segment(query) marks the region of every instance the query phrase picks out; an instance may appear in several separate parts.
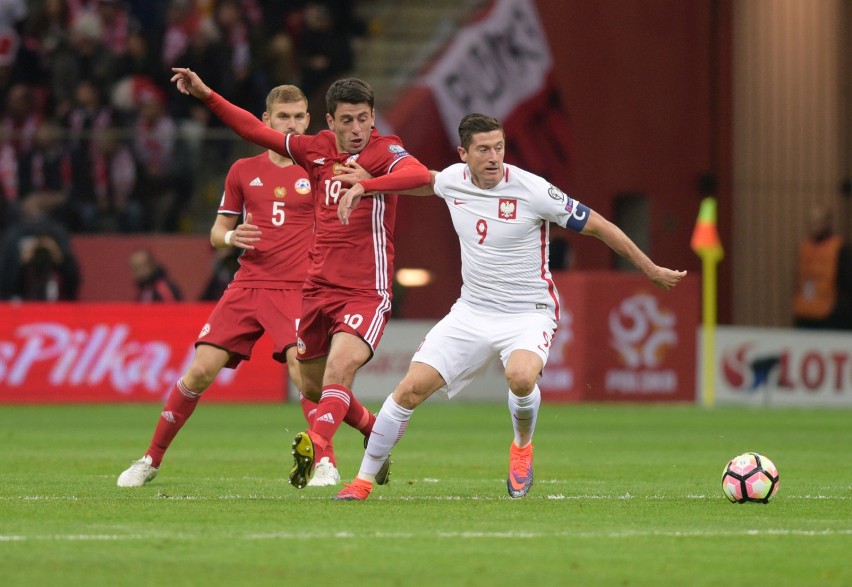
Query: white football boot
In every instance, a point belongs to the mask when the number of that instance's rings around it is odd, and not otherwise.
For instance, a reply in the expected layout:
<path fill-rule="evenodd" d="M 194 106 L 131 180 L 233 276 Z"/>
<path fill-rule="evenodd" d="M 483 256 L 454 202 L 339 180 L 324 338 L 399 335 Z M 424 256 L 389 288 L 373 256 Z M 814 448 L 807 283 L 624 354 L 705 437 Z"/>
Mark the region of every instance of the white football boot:
<path fill-rule="evenodd" d="M 308 487 L 315 487 L 334 486 L 340 484 L 340 476 L 338 471 L 328 457 L 322 457 L 315 467 L 313 475 L 311 479 L 307 484 Z"/>
<path fill-rule="evenodd" d="M 141 459 L 134 461 L 129 468 L 120 474 L 117 481 L 118 487 L 140 487 L 147 483 L 156 477 L 159 469 L 151 466 L 152 460 L 150 456 L 144 455 Z"/>

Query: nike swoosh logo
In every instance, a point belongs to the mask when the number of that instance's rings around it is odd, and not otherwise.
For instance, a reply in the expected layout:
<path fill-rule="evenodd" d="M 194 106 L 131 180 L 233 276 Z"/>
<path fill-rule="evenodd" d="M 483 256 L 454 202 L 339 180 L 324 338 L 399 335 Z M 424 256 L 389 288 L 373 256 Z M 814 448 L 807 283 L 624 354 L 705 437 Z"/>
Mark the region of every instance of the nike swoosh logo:
<path fill-rule="evenodd" d="M 527 481 L 528 477 L 517 477 L 513 472 L 510 477 L 510 481 L 513 489 L 518 490 L 522 489 Z"/>
<path fill-rule="evenodd" d="M 465 203 L 457 199 L 454 199 L 454 205 L 462 205 Z"/>

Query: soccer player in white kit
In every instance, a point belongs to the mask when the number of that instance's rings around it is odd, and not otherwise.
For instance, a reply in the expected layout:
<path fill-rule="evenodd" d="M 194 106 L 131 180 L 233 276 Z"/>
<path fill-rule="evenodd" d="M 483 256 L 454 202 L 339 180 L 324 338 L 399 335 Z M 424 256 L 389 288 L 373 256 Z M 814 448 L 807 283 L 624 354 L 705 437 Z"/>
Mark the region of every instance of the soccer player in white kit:
<path fill-rule="evenodd" d="M 540 177 L 504 162 L 505 134 L 499 121 L 487 115 L 471 114 L 463 118 L 458 129 L 461 143 L 458 151 L 462 161 L 432 175 L 432 184 L 409 194 L 418 195 L 436 194 L 446 201 L 461 245 L 463 283 L 460 297 L 447 316 L 429 331 L 413 358 L 408 372 L 378 413 L 357 478 L 335 497 L 340 500 L 363 501 L 369 496 L 375 476 L 406 429 L 414 408 L 440 388 L 452 397 L 467 386 L 496 357 L 500 357 L 509 388 L 508 401 L 514 431 L 507 482 L 508 494 L 513 498 L 525 497 L 533 483 L 533 434 L 541 399 L 537 380 L 546 363 L 559 316 L 558 295 L 548 267 L 549 226 L 551 222 L 586 235 L 596 236 L 639 269 L 652 283 L 666 290 L 674 286 L 687 274 L 655 265 L 618 227 Z M 346 194 L 339 203 L 339 217 L 344 224 L 362 195 L 356 192 Z"/>

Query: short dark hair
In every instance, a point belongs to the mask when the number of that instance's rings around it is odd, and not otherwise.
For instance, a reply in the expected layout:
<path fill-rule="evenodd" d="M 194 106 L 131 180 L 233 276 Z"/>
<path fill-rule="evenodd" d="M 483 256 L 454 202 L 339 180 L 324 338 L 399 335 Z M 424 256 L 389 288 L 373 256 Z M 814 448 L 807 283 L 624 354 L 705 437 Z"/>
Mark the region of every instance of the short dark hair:
<path fill-rule="evenodd" d="M 336 81 L 330 86 L 326 94 L 326 98 L 327 112 L 333 116 L 337 108 L 340 103 L 353 104 L 368 104 L 371 110 L 373 109 L 375 100 L 373 91 L 369 84 L 357 78 L 345 78 Z"/>
<path fill-rule="evenodd" d="M 474 134 L 494 131 L 499 130 L 505 134 L 502 124 L 494 117 L 478 113 L 472 113 L 463 117 L 459 125 L 458 130 L 462 148 L 466 150 L 470 145 Z"/>

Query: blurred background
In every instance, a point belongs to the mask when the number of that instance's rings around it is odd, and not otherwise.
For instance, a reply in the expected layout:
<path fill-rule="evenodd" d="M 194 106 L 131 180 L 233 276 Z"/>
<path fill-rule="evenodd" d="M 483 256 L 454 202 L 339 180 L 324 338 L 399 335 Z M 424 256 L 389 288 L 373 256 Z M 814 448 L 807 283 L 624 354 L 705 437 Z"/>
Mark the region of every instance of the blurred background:
<path fill-rule="evenodd" d="M 189 66 L 228 99 L 260 116 L 267 91 L 275 84 L 297 83 L 309 94 L 315 132 L 324 126 L 324 88 L 336 77 L 354 75 L 374 85 L 381 130 L 399 134 L 410 151 L 434 169 L 456 161 L 452 127 L 442 119 L 475 106 L 503 117 L 509 131 L 509 160 L 537 172 L 618 223 L 660 264 L 697 271 L 701 263 L 688 244 L 702 195 L 718 197 L 719 231 L 727 256 L 720 266 L 719 313 L 721 323 L 766 326 L 791 326 L 797 244 L 807 232 L 806 211 L 815 201 L 831 205 L 839 233 L 849 233 L 850 154 L 849 109 L 849 2 L 842 0 L 531 0 L 514 2 L 514 25 L 457 60 L 457 71 L 443 61 L 458 33 L 496 8 L 485 0 L 315 0 L 10 0 L 0 3 L 0 225 L 8 249 L 20 224 L 47 216 L 66 231 L 81 273 L 76 298 L 85 301 L 133 299 L 126 254 L 154 234 L 162 241 L 163 260 L 189 300 L 201 297 L 217 259 L 204 243 L 222 191 L 224 174 L 234 158 L 259 152 L 236 137 L 190 97 L 181 96 L 169 83 L 171 65 Z M 397 317 L 440 318 L 458 294 L 458 247 L 440 201 L 404 200 L 398 223 L 398 268 L 426 268 L 433 277 L 428 286 L 405 291 L 395 309 Z M 556 270 L 623 269 L 606 248 L 554 229 L 553 266 Z"/>
<path fill-rule="evenodd" d="M 611 219 L 659 264 L 691 272 L 685 283 L 670 294 L 656 292 L 603 244 L 551 226 L 550 261 L 564 308 L 542 388 L 554 399 L 691 400 L 718 381 L 731 399 L 762 402 L 754 391 L 803 402 L 852 402 L 852 357 L 844 333 L 805 334 L 794 326 L 852 330 L 850 67 L 852 2 L 846 0 L 395 0 L 5 0 L 0 3 L 0 301 L 0 350 L 0 397 L 59 399 L 71 388 L 80 397 L 138 399 L 131 388 L 158 399 L 193 355 L 191 342 L 238 265 L 233 253 L 213 250 L 208 237 L 232 161 L 261 152 L 229 131 L 195 99 L 179 94 L 169 81 L 172 66 L 190 67 L 227 99 L 260 117 L 268 91 L 277 84 L 296 83 L 309 95 L 313 133 L 325 127 L 324 91 L 337 77 L 358 76 L 375 87 L 378 129 L 399 135 L 409 151 L 434 170 L 456 162 L 457 123 L 466 112 L 485 112 L 503 120 L 508 138 L 507 161 L 532 170 Z M 396 270 L 393 316 L 383 347 L 358 380 L 380 396 L 397 381 L 423 334 L 456 300 L 461 285 L 458 243 L 444 204 L 437 198 L 401 198 L 396 225 Z M 691 247 L 702 201 L 716 203 L 715 229 L 725 253 L 718 268 L 718 300 L 712 304 L 723 332 L 715 355 L 711 337 L 699 342 L 702 311 L 702 260 Z M 229 375 L 233 390 L 267 388 L 271 398 L 281 397 L 281 367 L 265 357 L 247 374 Z M 178 309 L 137 310 L 146 301 L 177 302 Z M 483 395 L 504 385 L 496 368 Z"/>

